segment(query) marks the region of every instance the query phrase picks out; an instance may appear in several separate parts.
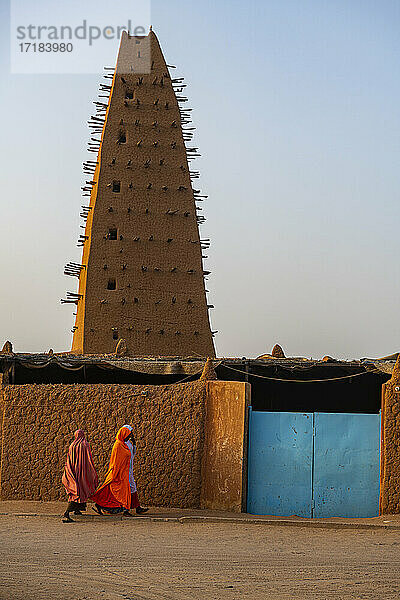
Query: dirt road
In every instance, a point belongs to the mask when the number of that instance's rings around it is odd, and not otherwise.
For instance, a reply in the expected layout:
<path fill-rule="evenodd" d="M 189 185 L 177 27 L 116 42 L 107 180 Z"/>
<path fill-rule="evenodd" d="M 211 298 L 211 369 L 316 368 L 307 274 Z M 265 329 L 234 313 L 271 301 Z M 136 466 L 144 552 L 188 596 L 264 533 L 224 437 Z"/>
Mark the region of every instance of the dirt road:
<path fill-rule="evenodd" d="M 337 599 L 398 599 L 400 595 L 400 532 L 383 530 L 365 531 L 223 523 L 190 523 L 135 521 L 89 521 L 65 525 L 53 517 L 11 516 L 0 516 L 0 600 L 175 600 L 310 599 L 314 600 Z"/>

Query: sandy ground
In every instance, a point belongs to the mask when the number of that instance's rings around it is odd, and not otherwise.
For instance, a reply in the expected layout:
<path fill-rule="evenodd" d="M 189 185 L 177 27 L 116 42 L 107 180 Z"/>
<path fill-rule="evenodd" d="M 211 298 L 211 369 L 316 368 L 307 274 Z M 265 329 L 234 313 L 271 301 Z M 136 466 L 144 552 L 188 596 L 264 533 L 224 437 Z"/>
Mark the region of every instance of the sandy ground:
<path fill-rule="evenodd" d="M 166 599 L 170 600 L 309 599 L 317 600 L 334 599 L 398 599 L 400 595 L 400 531 L 384 529 L 365 530 L 321 529 L 306 527 L 240 523 L 181 523 L 133 519 L 129 520 L 86 519 L 67 525 L 49 514 L 39 517 L 10 514 L 0 516 L 0 600 L 153 600 Z"/>

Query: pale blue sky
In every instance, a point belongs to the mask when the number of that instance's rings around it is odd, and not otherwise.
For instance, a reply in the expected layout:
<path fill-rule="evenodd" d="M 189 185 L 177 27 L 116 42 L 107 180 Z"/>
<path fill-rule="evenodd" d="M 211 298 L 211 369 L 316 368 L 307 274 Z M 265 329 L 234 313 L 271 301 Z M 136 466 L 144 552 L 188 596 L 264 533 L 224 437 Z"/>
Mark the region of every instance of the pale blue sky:
<path fill-rule="evenodd" d="M 197 161 L 203 192 L 209 194 L 203 236 L 213 239 L 207 266 L 213 273 L 209 283 L 213 329 L 218 329 L 217 350 L 220 356 L 254 356 L 268 351 L 278 341 L 289 355 L 321 357 L 327 354 L 339 357 L 379 356 L 399 350 L 400 160 L 400 2 L 387 0 L 282 0 L 238 2 L 234 0 L 153 0 L 152 21 L 168 62 L 177 66 L 176 75 L 185 76 L 202 158 Z M 9 75 L 9 4 L 1 0 L 1 90 L 2 134 L 0 138 L 1 181 L 0 340 L 11 339 L 17 351 L 68 350 L 71 341 L 72 309 L 59 304 L 66 290 L 75 290 L 75 279 L 63 277 L 64 262 L 81 259 L 78 249 L 81 168 L 89 132 L 86 127 L 100 79 L 97 75 Z"/>

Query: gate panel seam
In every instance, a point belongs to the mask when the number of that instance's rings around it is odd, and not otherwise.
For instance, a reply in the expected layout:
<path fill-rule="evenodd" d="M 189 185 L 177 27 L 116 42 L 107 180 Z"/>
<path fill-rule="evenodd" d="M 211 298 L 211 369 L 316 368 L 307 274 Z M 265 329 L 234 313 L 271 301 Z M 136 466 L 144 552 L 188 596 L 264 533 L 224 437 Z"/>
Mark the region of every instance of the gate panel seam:
<path fill-rule="evenodd" d="M 311 518 L 314 518 L 315 503 L 314 488 L 315 461 L 315 424 L 316 426 L 315 419 L 315 413 L 312 413 L 312 445 L 311 468 Z"/>

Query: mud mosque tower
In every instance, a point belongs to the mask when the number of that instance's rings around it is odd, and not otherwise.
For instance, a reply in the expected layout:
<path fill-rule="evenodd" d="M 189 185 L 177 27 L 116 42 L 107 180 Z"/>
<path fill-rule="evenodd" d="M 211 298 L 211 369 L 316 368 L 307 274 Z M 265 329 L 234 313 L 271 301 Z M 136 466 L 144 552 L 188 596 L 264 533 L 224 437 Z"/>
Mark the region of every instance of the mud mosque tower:
<path fill-rule="evenodd" d="M 148 36 L 138 37 L 122 34 L 116 69 L 106 68 L 106 83 L 101 83 L 99 101 L 95 102 L 97 114 L 90 119 L 91 137 L 89 149 L 97 159 L 84 162 L 84 171 L 88 178 L 82 192 L 90 198 L 89 204 L 82 207 L 81 215 L 86 222 L 78 244 L 83 247 L 82 263 L 67 263 L 65 273 L 79 278 L 78 292 L 68 292 L 64 302 L 76 305 L 76 319 L 73 334 L 72 352 L 82 354 L 105 354 L 115 352 L 119 340 L 125 340 L 127 354 L 134 356 L 215 356 L 204 278 L 209 273 L 203 269 L 203 253 L 210 241 L 200 239 L 199 224 L 203 221 L 198 204 L 204 198 L 191 184 L 199 175 L 189 168 L 189 162 L 198 155 L 197 148 L 186 147 L 193 136 L 189 109 L 179 108 L 186 98 L 181 95 L 184 87 L 183 79 L 172 79 L 155 33 L 151 31 Z"/>

